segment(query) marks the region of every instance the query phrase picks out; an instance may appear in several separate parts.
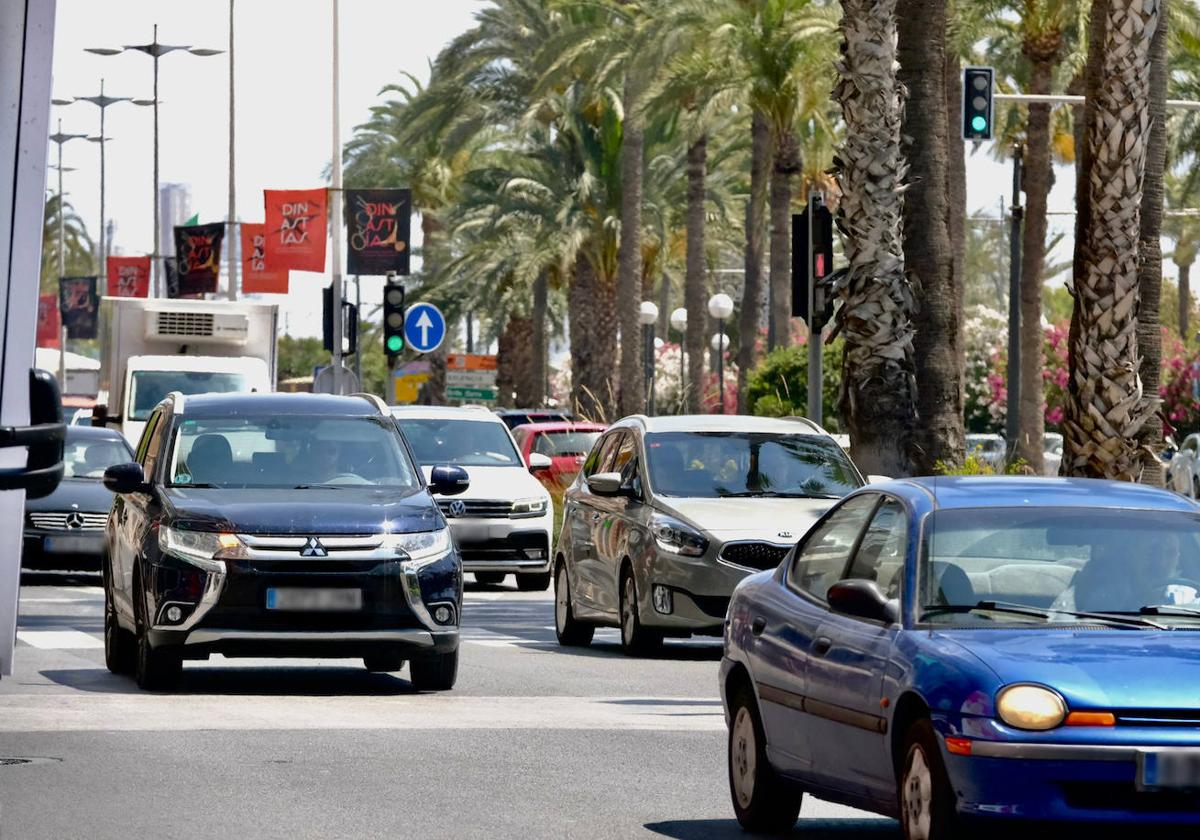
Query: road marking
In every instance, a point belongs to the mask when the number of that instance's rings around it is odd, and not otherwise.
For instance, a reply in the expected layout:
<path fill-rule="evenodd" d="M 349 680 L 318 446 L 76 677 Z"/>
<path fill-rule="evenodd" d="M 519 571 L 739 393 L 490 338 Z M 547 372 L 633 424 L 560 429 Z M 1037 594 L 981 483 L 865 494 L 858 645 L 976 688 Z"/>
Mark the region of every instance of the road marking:
<path fill-rule="evenodd" d="M 95 599 L 85 598 L 33 598 L 23 597 L 19 600 L 21 604 L 36 603 L 64 603 L 91 604 L 95 603 Z"/>
<path fill-rule="evenodd" d="M 103 640 L 78 630 L 24 630 L 18 629 L 17 639 L 39 649 L 92 649 L 103 648 Z"/>
<path fill-rule="evenodd" d="M 0 695 L 0 732 L 251 730 L 359 729 L 368 730 L 447 729 L 509 730 L 609 730 L 720 731 L 726 728 L 720 702 L 710 698 L 458 696 L 452 693 L 379 696 L 315 696 L 104 694 L 82 692 L 67 694 Z"/>

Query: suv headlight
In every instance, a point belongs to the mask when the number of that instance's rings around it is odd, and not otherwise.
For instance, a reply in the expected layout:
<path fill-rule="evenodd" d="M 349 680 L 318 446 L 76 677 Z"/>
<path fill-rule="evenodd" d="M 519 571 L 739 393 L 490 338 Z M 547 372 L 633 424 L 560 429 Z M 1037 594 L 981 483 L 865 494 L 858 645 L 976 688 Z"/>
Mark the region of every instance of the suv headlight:
<path fill-rule="evenodd" d="M 395 534 L 385 536 L 384 546 L 407 556 L 405 566 L 414 569 L 423 567 L 444 557 L 453 548 L 449 527 L 436 531 Z"/>
<path fill-rule="evenodd" d="M 708 539 L 691 527 L 672 517 L 657 514 L 651 518 L 650 528 L 659 549 L 672 553 L 692 557 L 700 557 L 706 553 L 709 543 Z"/>
<path fill-rule="evenodd" d="M 1005 723 L 1019 729 L 1035 731 L 1043 731 L 1055 728 L 1064 721 L 1067 711 L 1065 702 L 1059 694 L 1047 688 L 1035 685 L 1022 684 L 1009 686 L 1001 690 L 997 697 L 996 708 L 1000 719 Z"/>
<path fill-rule="evenodd" d="M 245 553 L 245 546 L 237 535 L 229 533 L 184 530 L 160 526 L 158 538 L 160 551 L 190 563 L 209 572 L 225 573 L 224 559 L 242 557 Z"/>
<path fill-rule="evenodd" d="M 513 502 L 512 507 L 512 513 L 517 516 L 524 516 L 533 517 L 543 515 L 547 509 L 548 499 L 544 498 L 532 498 L 520 499 Z"/>

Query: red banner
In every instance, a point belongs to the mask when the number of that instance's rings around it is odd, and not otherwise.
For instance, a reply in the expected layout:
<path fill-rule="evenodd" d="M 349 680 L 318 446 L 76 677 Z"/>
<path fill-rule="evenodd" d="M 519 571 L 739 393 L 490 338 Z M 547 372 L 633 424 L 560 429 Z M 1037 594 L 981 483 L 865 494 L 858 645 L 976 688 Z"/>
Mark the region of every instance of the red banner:
<path fill-rule="evenodd" d="M 107 261 L 107 295 L 115 297 L 149 297 L 149 292 L 151 265 L 150 256 L 130 257 L 108 256 Z"/>
<path fill-rule="evenodd" d="M 39 295 L 38 304 L 37 333 L 36 343 L 38 347 L 58 349 L 60 345 L 61 324 L 58 303 L 58 296 L 53 294 Z"/>
<path fill-rule="evenodd" d="M 289 276 L 287 269 L 279 270 L 268 268 L 265 252 L 265 224 L 255 224 L 241 223 L 242 293 L 254 293 L 287 294 Z"/>
<path fill-rule="evenodd" d="M 291 269 L 320 272 L 325 268 L 327 205 L 327 191 L 323 188 L 308 190 L 264 190 L 265 206 L 265 259 L 273 270 Z"/>

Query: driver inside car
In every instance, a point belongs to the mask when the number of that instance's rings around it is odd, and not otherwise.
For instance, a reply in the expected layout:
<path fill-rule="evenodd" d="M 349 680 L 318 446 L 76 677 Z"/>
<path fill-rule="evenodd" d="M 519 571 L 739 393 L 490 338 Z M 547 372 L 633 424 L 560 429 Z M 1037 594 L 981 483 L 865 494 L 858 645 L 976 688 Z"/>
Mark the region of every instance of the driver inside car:
<path fill-rule="evenodd" d="M 1097 612 L 1120 612 L 1137 613 L 1141 607 L 1149 605 L 1191 603 L 1197 594 L 1192 587 L 1179 585 L 1181 553 L 1180 541 L 1177 535 L 1170 533 L 1154 535 L 1138 531 L 1129 535 L 1125 540 L 1100 543 L 1094 546 L 1092 559 L 1073 577 L 1071 584 L 1053 604 L 1053 608 Z"/>

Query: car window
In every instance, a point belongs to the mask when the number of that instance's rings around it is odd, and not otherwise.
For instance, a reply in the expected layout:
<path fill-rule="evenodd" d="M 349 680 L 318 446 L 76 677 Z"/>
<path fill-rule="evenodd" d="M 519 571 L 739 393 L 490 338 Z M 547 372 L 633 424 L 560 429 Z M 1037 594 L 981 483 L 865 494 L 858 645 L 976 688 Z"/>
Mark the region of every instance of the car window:
<path fill-rule="evenodd" d="M 865 494 L 850 499 L 838 509 L 808 537 L 789 570 L 789 582 L 793 587 L 823 601 L 829 587 L 842 577 L 856 543 L 879 497 L 875 494 Z"/>
<path fill-rule="evenodd" d="M 144 427 L 136 449 L 135 460 L 144 466 L 145 462 L 145 455 L 148 447 L 149 441 L 156 429 L 158 423 L 161 416 L 161 412 L 154 412 Z"/>
<path fill-rule="evenodd" d="M 604 471 L 611 472 L 618 472 L 624 475 L 627 468 L 634 459 L 636 452 L 636 442 L 633 435 L 627 433 L 621 436 L 621 440 L 611 467 L 607 467 Z"/>
<path fill-rule="evenodd" d="M 593 450 L 584 466 L 584 477 L 600 472 L 608 471 L 606 465 L 611 463 L 613 455 L 623 435 L 622 433 L 614 432 L 601 439 Z"/>
<path fill-rule="evenodd" d="M 123 439 L 114 438 L 74 437 L 68 430 L 63 456 L 65 478 L 77 478 L 102 479 L 104 472 L 108 467 L 129 462 L 132 458 L 132 452 Z"/>
<path fill-rule="evenodd" d="M 563 431 L 538 433 L 534 439 L 533 451 L 551 457 L 575 456 L 586 455 L 592 448 L 601 433 L 594 431 Z"/>
<path fill-rule="evenodd" d="M 143 466 L 143 473 L 147 481 L 152 482 L 154 481 L 156 467 L 160 454 L 164 432 L 169 425 L 168 419 L 162 411 L 156 412 L 157 419 L 153 431 L 148 438 L 141 462 Z"/>
<path fill-rule="evenodd" d="M 522 461 L 504 424 L 488 420 L 465 419 L 457 417 L 420 418 L 401 415 L 396 421 L 420 463 L 425 466 L 448 464 L 466 467 L 519 466 Z"/>
<path fill-rule="evenodd" d="M 898 597 L 907 544 L 907 520 L 904 508 L 897 500 L 888 498 L 879 506 L 868 527 L 846 575 L 846 579 L 862 579 L 876 582 L 882 591 L 890 597 Z"/>

